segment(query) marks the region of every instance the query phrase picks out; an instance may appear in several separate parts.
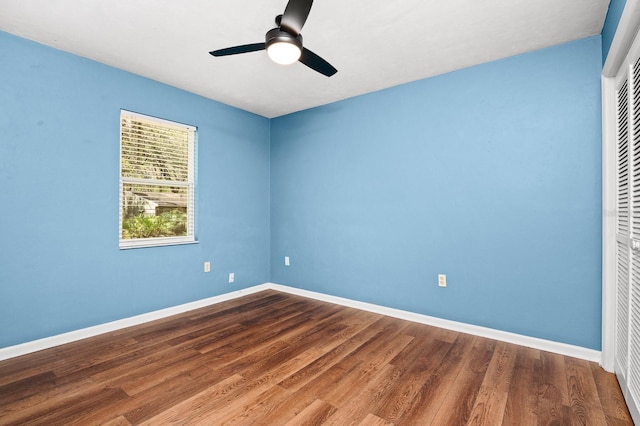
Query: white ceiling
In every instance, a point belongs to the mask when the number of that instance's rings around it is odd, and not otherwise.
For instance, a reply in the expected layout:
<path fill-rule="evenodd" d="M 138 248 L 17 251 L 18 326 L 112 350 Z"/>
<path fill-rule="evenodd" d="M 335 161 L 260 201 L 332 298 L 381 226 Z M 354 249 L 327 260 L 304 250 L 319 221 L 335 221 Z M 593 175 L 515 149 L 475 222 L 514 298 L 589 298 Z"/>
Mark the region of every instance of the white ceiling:
<path fill-rule="evenodd" d="M 140 75 L 267 117 L 274 117 L 447 72 L 600 33 L 610 0 L 403 0 L 316 0 L 303 30 L 304 45 L 327 60 L 338 69 L 338 73 L 329 79 L 299 63 L 289 66 L 277 65 L 269 60 L 264 51 L 217 58 L 208 55 L 211 50 L 242 44 L 262 42 L 267 31 L 275 26 L 274 17 L 284 11 L 287 0 L 0 0 L 0 30 L 110 65 Z"/>

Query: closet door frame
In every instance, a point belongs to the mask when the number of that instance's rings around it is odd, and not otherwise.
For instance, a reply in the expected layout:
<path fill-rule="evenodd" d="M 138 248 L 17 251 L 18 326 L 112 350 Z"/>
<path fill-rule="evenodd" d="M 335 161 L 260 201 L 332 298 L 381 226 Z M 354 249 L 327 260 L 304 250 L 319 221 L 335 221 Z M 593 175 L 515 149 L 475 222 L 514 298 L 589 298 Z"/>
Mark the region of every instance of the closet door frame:
<path fill-rule="evenodd" d="M 626 66 L 627 59 L 636 38 L 640 38 L 640 0 L 627 0 L 627 1 L 602 72 L 602 114 L 603 148 L 602 152 L 603 172 L 602 176 L 603 198 L 602 230 L 603 258 L 602 326 L 602 341 L 601 364 L 606 371 L 613 372 L 615 367 L 616 301 L 616 215 L 617 177 L 616 100 L 616 79 Z"/>
<path fill-rule="evenodd" d="M 603 224 L 603 266 L 602 321 L 602 342 L 601 365 L 608 371 L 617 373 L 631 413 L 635 421 L 640 421 L 640 414 L 637 403 L 631 398 L 629 389 L 628 364 L 624 366 L 619 365 L 616 351 L 619 346 L 617 340 L 617 260 L 616 246 L 621 237 L 616 238 L 618 213 L 617 208 L 617 164 L 618 160 L 617 113 L 617 90 L 624 79 L 628 78 L 631 84 L 630 65 L 640 53 L 640 0 L 628 0 L 621 18 L 602 72 L 602 89 L 603 149 L 602 153 L 603 169 Z M 629 134 L 629 157 L 633 155 L 633 141 Z M 640 256 L 638 250 L 630 250 L 634 256 Z M 630 111 L 633 99 L 629 98 L 629 109 Z M 638 206 L 630 206 L 637 210 Z M 631 209 L 628 214 L 633 215 Z M 636 395 L 636 400 L 640 395 Z"/>

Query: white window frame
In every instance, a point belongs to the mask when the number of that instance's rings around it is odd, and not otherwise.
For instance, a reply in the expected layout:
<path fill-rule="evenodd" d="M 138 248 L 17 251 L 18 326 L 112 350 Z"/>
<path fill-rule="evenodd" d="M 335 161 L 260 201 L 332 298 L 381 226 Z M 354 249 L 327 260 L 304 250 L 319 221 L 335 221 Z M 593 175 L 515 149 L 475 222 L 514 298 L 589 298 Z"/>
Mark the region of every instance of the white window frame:
<path fill-rule="evenodd" d="M 120 180 L 119 189 L 119 249 L 126 249 L 187 244 L 197 243 L 195 228 L 196 170 L 197 127 L 129 111 L 122 109 L 120 115 L 120 146 L 119 155 L 120 171 L 119 176 Z M 123 177 L 122 168 L 122 121 L 127 118 L 143 121 L 175 129 L 187 130 L 189 136 L 188 143 L 188 182 Z M 122 239 L 123 212 L 123 185 L 134 183 L 187 187 L 187 236 Z"/>

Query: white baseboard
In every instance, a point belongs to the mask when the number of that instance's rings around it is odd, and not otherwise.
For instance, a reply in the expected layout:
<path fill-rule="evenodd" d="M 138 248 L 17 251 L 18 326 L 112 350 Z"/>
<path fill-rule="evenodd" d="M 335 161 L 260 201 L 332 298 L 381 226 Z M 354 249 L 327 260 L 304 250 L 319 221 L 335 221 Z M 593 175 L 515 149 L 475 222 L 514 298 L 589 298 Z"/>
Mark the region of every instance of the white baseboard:
<path fill-rule="evenodd" d="M 506 342 L 572 357 L 600 363 L 601 359 L 601 352 L 596 350 L 508 332 L 439 318 L 411 312 L 348 299 L 276 284 L 268 283 L 269 288 L 276 290 L 358 309 L 419 323 Z"/>
<path fill-rule="evenodd" d="M 215 304 L 241 297 L 250 294 L 269 289 L 272 287 L 266 284 L 263 284 L 252 287 L 180 305 L 159 310 L 123 319 L 61 334 L 28 342 L 10 347 L 0 348 L 0 361 L 38 351 L 87 338 L 137 325 Z"/>
<path fill-rule="evenodd" d="M 507 332 L 448 320 L 348 299 L 272 283 L 266 283 L 260 285 L 217 296 L 188 303 L 103 324 L 0 349 L 0 361 L 83 339 L 156 320 L 214 304 L 219 303 L 269 289 L 363 310 L 423 324 L 429 325 L 533 348 L 600 363 L 602 352 L 586 348 Z"/>

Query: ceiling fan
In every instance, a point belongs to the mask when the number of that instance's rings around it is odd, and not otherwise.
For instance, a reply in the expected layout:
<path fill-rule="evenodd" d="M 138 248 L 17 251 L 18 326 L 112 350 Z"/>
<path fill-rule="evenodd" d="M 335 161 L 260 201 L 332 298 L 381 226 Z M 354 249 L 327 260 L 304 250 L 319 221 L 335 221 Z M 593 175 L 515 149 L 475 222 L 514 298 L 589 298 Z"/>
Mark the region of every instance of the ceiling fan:
<path fill-rule="evenodd" d="M 303 46 L 301 30 L 309 15 L 313 0 L 289 0 L 283 14 L 276 16 L 275 20 L 277 27 L 268 31 L 265 36 L 265 42 L 242 45 L 211 51 L 210 54 L 216 57 L 266 50 L 268 55 L 274 62 L 285 65 L 291 64 L 298 61 L 312 69 L 328 77 L 334 75 L 338 70 L 319 56 Z"/>

